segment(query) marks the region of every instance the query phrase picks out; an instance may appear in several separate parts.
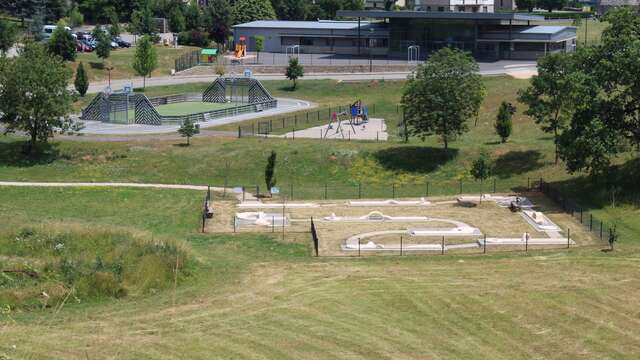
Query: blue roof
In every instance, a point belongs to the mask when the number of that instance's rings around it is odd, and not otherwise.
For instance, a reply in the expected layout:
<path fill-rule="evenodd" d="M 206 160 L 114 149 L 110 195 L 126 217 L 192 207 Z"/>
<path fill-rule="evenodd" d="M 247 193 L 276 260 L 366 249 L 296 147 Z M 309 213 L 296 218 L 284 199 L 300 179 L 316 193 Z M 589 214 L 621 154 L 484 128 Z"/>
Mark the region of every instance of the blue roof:
<path fill-rule="evenodd" d="M 357 29 L 358 25 L 358 21 L 334 21 L 330 20 L 310 21 L 291 21 L 269 20 L 261 20 L 235 25 L 234 28 L 262 28 L 285 29 L 310 29 L 341 30 L 348 30 Z M 360 28 L 376 27 L 376 24 L 371 24 L 367 21 L 360 21 Z"/>

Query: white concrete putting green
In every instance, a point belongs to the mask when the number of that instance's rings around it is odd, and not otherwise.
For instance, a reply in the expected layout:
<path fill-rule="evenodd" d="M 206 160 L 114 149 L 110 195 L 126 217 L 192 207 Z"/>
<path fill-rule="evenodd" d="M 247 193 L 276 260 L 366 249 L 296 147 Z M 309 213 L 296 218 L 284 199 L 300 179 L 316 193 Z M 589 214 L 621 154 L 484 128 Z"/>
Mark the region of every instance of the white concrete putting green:
<path fill-rule="evenodd" d="M 236 205 L 239 208 L 243 208 L 258 209 L 262 208 L 266 209 L 281 208 L 285 207 L 286 208 L 313 208 L 320 207 L 320 205 L 316 203 L 265 203 L 258 201 L 251 201 L 249 202 L 243 202 Z"/>
<path fill-rule="evenodd" d="M 392 199 L 384 200 L 363 200 L 351 201 L 347 202 L 347 205 L 352 206 L 368 207 L 373 206 L 427 206 L 432 204 L 423 197 L 418 201 L 405 201 Z"/>
<path fill-rule="evenodd" d="M 288 225 L 289 221 L 288 217 L 282 215 L 282 214 L 259 212 L 243 212 L 241 213 L 236 213 L 234 221 L 237 226 L 279 226 Z"/>
<path fill-rule="evenodd" d="M 547 217 L 541 212 L 530 210 L 523 210 L 521 213 L 522 217 L 534 228 L 539 231 L 560 231 L 561 229 Z"/>

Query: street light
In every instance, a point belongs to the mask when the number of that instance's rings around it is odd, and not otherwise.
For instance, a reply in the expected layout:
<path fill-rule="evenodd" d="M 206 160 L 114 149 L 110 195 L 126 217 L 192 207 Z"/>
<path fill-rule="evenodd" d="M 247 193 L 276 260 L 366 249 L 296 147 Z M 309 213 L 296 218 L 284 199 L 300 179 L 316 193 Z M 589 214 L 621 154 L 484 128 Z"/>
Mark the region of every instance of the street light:
<path fill-rule="evenodd" d="M 108 85 L 110 89 L 111 87 L 111 72 L 114 68 L 112 67 L 114 66 L 108 65 L 104 68 L 108 71 Z"/>
<path fill-rule="evenodd" d="M 370 72 L 372 72 L 372 55 L 374 43 L 373 35 L 374 31 L 373 27 L 368 30 L 370 31 L 369 44 L 369 52 Z"/>

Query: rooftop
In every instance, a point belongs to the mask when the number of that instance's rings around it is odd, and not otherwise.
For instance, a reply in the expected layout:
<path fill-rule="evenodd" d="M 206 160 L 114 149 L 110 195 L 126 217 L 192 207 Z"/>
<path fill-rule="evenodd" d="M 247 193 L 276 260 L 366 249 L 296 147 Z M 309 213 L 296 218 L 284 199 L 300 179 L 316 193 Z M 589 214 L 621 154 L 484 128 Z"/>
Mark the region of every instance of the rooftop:
<path fill-rule="evenodd" d="M 535 26 L 528 28 L 517 31 L 518 33 L 525 34 L 555 34 L 563 31 L 567 29 L 574 29 L 575 31 L 575 27 L 565 26 Z"/>
<path fill-rule="evenodd" d="M 330 20 L 308 21 L 290 21 L 268 20 L 261 20 L 235 25 L 234 28 L 261 28 L 284 29 L 314 29 L 337 30 L 350 30 L 358 28 L 358 21 L 334 21 Z M 366 29 L 370 27 L 377 27 L 377 24 L 372 24 L 367 21 L 361 21 L 360 24 L 361 29 Z"/>
<path fill-rule="evenodd" d="M 521 13 L 488 13 L 478 12 L 474 13 L 468 12 L 439 12 L 417 11 L 394 11 L 372 10 L 339 10 L 336 16 L 350 17 L 373 18 L 412 18 L 464 20 L 504 20 L 527 21 L 544 21 L 544 17 L 540 16 Z"/>

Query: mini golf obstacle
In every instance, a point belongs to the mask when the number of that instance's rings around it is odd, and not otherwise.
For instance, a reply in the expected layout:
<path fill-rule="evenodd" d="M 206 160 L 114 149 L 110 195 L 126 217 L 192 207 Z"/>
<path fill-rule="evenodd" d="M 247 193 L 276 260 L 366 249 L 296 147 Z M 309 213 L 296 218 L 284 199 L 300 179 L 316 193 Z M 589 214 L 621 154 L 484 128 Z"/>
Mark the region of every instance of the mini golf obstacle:
<path fill-rule="evenodd" d="M 205 122 L 212 119 L 238 115 L 244 113 L 257 112 L 277 107 L 277 100 L 271 96 L 258 80 L 248 77 L 219 77 L 202 93 L 189 93 L 149 98 L 143 94 L 133 93 L 132 88 L 128 87 L 121 91 L 99 93 L 82 112 L 81 119 L 85 120 L 124 124 L 165 125 L 180 125 L 188 120 L 195 123 Z M 183 102 L 186 113 L 174 115 L 162 115 L 163 110 L 169 105 L 178 106 Z M 198 108 L 205 109 L 198 112 Z"/>

